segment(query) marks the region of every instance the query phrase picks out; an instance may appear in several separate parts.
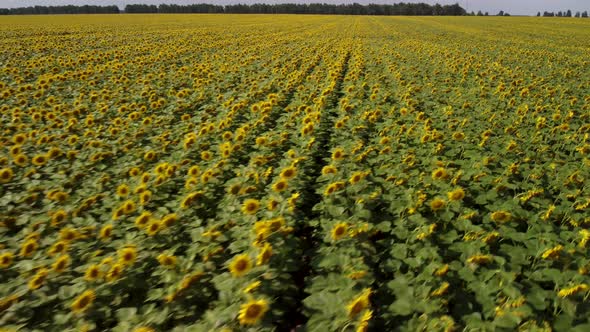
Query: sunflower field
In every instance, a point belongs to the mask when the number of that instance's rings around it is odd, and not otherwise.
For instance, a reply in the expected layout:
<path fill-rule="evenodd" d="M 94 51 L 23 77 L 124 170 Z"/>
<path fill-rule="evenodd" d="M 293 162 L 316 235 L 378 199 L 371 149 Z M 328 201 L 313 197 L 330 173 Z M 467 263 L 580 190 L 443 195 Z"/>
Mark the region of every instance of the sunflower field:
<path fill-rule="evenodd" d="M 175 331 L 590 331 L 590 88 L 590 21 L 569 19 L 474 17 L 457 18 L 264 15 L 3 16 L 0 27 L 0 327 L 8 331 Z"/>

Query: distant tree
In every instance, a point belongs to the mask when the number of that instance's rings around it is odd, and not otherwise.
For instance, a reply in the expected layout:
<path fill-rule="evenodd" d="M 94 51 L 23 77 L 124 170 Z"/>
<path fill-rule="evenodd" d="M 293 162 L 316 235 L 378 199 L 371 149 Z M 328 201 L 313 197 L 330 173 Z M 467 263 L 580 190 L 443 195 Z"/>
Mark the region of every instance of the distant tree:
<path fill-rule="evenodd" d="M 501 11 L 496 15 L 499 16 L 504 16 L 504 11 L 503 10 L 499 10 Z"/>
<path fill-rule="evenodd" d="M 572 13 L 571 10 L 568 9 L 565 15 L 565 17 L 572 17 Z"/>
<path fill-rule="evenodd" d="M 577 18 L 580 18 L 580 14 L 581 15 L 579 11 L 578 10 L 575 14 L 576 19 Z"/>
<path fill-rule="evenodd" d="M 582 11 L 581 17 L 584 18 L 588 18 L 588 13 L 589 12 L 585 11 L 583 13 Z"/>
<path fill-rule="evenodd" d="M 484 15 L 485 16 L 489 16 L 489 13 L 486 11 Z"/>
<path fill-rule="evenodd" d="M 539 17 L 541 16 L 541 14 L 539 11 L 536 16 Z"/>
<path fill-rule="evenodd" d="M 512 16 L 507 12 L 506 13 L 505 11 L 504 16 Z"/>
<path fill-rule="evenodd" d="M 483 14 L 480 9 L 477 13 L 477 16 L 483 16 Z"/>
<path fill-rule="evenodd" d="M 558 17 L 562 17 L 563 15 L 564 14 L 560 11 L 558 11 L 557 16 Z"/>

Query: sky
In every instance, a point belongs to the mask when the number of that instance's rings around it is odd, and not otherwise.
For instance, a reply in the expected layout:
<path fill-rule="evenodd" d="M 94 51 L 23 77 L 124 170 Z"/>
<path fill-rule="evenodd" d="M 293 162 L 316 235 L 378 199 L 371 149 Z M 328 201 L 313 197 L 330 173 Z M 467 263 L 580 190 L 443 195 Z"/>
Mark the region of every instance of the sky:
<path fill-rule="evenodd" d="M 122 9 L 126 4 L 139 3 L 152 4 L 171 3 L 176 4 L 209 3 L 222 5 L 240 3 L 304 3 L 315 2 L 335 4 L 356 2 L 361 4 L 378 3 L 419 2 L 423 2 L 432 4 L 439 3 L 442 5 L 458 3 L 470 12 L 479 10 L 493 14 L 497 14 L 501 9 L 513 15 L 535 15 L 537 12 L 550 11 L 556 12 L 571 9 L 574 14 L 577 11 L 590 11 L 590 0 L 423 0 L 419 1 L 405 0 L 391 0 L 387 1 L 381 0 L 305 0 L 196 0 L 0 0 L 0 8 L 24 7 L 38 5 L 65 5 L 69 4 L 80 5 L 117 5 Z"/>

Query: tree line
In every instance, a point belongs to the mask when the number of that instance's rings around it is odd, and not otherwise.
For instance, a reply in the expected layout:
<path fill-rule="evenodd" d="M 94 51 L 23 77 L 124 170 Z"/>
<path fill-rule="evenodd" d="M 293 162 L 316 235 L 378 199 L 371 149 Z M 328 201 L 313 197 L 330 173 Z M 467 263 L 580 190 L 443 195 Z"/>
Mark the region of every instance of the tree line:
<path fill-rule="evenodd" d="M 568 11 L 558 11 L 557 13 L 553 12 L 549 12 L 545 11 L 541 16 L 540 12 L 537 13 L 537 17 L 543 16 L 544 17 L 573 17 L 571 16 L 578 18 L 588 18 L 589 16 L 587 11 L 581 12 L 576 12 L 573 16 L 571 10 L 566 10 Z"/>
<path fill-rule="evenodd" d="M 119 7 L 115 5 L 109 6 L 102 6 L 84 5 L 80 6 L 70 5 L 66 5 L 62 6 L 37 6 L 14 8 L 7 9 L 5 8 L 0 8 L 0 15 L 33 15 L 56 14 L 113 14 L 120 13 Z"/>
<path fill-rule="evenodd" d="M 239 4 L 223 6 L 203 3 L 186 5 L 164 4 L 157 5 L 135 4 L 126 5 L 123 12 L 128 13 L 220 13 L 243 14 L 314 14 L 337 15 L 399 15 L 422 16 L 459 16 L 466 15 L 489 16 L 488 12 L 468 13 L 459 4 L 449 5 L 432 5 L 424 3 L 402 3 L 393 4 L 374 4 L 362 5 L 357 3 L 336 5 L 334 4 L 316 3 L 298 4 L 294 3 L 276 4 Z M 5 9 L 0 7 L 0 15 L 31 15 L 54 14 L 107 14 L 120 13 L 121 11 L 116 5 L 108 6 L 100 6 L 84 5 L 80 6 L 70 5 L 63 6 L 37 6 Z M 537 13 L 537 16 L 550 17 L 577 17 L 588 18 L 588 11 L 574 13 L 570 10 L 565 11 Z M 495 16 L 511 16 L 507 12 L 501 11 Z"/>
<path fill-rule="evenodd" d="M 458 4 L 450 5 L 431 5 L 424 3 L 402 3 L 393 4 L 374 4 L 362 5 L 357 3 L 340 5 L 319 3 L 298 4 L 294 3 L 276 4 L 254 4 L 250 5 L 240 4 L 222 6 L 209 4 L 173 5 L 161 4 L 161 5 L 131 4 L 124 8 L 124 13 L 219 13 L 242 14 L 305 14 L 350 15 L 385 15 L 454 16 L 467 15 L 467 11 Z M 107 13 L 120 13 L 118 6 L 69 6 L 40 6 L 4 9 L 0 9 L 0 15 L 28 15 L 51 14 L 84 14 Z"/>

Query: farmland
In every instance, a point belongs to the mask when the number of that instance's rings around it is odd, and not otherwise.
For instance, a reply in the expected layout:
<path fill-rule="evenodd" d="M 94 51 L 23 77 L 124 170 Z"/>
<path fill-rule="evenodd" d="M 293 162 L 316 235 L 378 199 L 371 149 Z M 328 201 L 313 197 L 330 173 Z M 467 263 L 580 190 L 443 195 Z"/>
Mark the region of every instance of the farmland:
<path fill-rule="evenodd" d="M 574 19 L 259 15 L 79 15 L 2 17 L 0 30 L 0 327 L 25 331 L 310 331 L 549 331 L 590 330 L 590 242 L 590 21 Z"/>

